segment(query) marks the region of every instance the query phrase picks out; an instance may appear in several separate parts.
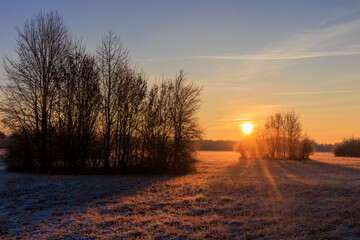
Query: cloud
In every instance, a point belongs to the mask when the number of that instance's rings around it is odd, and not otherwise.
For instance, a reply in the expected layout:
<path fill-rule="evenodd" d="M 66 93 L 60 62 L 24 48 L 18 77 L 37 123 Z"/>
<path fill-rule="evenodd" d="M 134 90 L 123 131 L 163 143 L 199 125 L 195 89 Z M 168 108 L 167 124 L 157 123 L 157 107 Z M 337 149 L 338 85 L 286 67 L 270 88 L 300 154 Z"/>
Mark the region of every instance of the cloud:
<path fill-rule="evenodd" d="M 360 51 L 350 51 L 352 52 L 346 51 L 331 51 L 327 52 L 312 52 L 304 53 L 306 52 L 290 54 L 292 53 L 284 54 L 269 54 L 247 55 L 241 55 L 237 56 L 233 55 L 220 55 L 214 56 L 216 55 L 208 56 L 193 56 L 189 58 L 196 59 L 221 60 L 232 60 L 255 61 L 278 60 L 291 60 L 300 59 L 313 58 L 333 56 L 341 56 L 360 55 Z"/>
<path fill-rule="evenodd" d="M 246 118 L 238 118 L 236 119 L 231 119 L 231 121 L 236 122 L 247 121 L 250 119 Z"/>
<path fill-rule="evenodd" d="M 346 90 L 339 90 L 337 91 L 308 91 L 290 92 L 281 92 L 276 94 L 281 95 L 309 95 L 326 94 L 336 94 L 349 93 L 353 93 L 356 91 Z"/>
<path fill-rule="evenodd" d="M 291 35 L 286 39 L 284 41 L 269 45 L 257 53 L 241 55 L 236 54 L 232 55 L 211 55 L 191 56 L 190 59 L 225 60 L 254 61 L 281 60 L 290 60 L 325 57 L 336 56 L 343 56 L 360 55 L 360 44 L 357 42 L 360 37 L 360 19 L 336 24 L 330 26 L 325 26 L 305 30 L 301 30 Z"/>

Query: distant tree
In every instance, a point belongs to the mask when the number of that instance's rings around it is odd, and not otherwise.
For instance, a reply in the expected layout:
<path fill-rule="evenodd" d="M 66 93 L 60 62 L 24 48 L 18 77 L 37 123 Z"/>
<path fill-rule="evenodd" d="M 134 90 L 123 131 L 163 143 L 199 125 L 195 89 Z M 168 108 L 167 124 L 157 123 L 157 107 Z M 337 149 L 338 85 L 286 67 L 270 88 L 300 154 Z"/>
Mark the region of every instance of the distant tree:
<path fill-rule="evenodd" d="M 334 146 L 332 145 L 334 144 L 323 144 L 323 143 L 321 144 L 314 142 L 314 147 L 316 152 L 331 152 Z"/>
<path fill-rule="evenodd" d="M 2 88 L 4 98 L 0 110 L 5 114 L 3 121 L 9 129 L 17 133 L 18 137 L 22 136 L 27 139 L 31 138 L 35 145 L 35 155 L 39 155 L 41 169 L 44 173 L 51 165 L 51 148 L 53 141 L 53 113 L 56 94 L 56 87 L 61 79 L 58 77 L 59 73 L 58 68 L 64 63 L 70 47 L 70 39 L 67 27 L 57 12 L 52 11 L 48 13 L 39 12 L 36 16 L 26 21 L 22 29 L 17 28 L 18 35 L 16 48 L 17 58 L 16 60 L 5 58 L 4 63 L 8 81 L 7 85 Z"/>
<path fill-rule="evenodd" d="M 266 138 L 268 142 L 268 151 L 269 157 L 273 159 L 275 158 L 279 158 L 280 152 L 283 147 L 283 146 L 280 141 L 283 140 L 283 136 L 285 129 L 285 119 L 282 115 L 281 113 L 276 113 L 265 120 L 264 126 L 267 137 Z"/>
<path fill-rule="evenodd" d="M 309 139 L 307 135 L 302 135 L 302 128 L 299 116 L 293 111 L 285 113 L 277 113 L 267 118 L 264 123 L 264 127 L 259 129 L 251 135 L 254 136 L 245 138 L 235 145 L 234 150 L 239 152 L 242 158 L 259 158 L 282 159 L 308 159 L 310 155 L 314 152 L 314 141 Z"/>
<path fill-rule="evenodd" d="M 196 142 L 197 148 L 198 150 L 203 151 L 233 151 L 234 147 L 234 146 L 237 142 L 238 141 L 226 140 L 201 140 Z"/>
<path fill-rule="evenodd" d="M 300 158 L 303 159 L 309 159 L 310 155 L 314 153 L 315 150 L 314 145 L 314 141 L 310 139 L 309 138 L 306 134 L 305 134 L 301 140 L 300 143 L 300 150 L 299 148 Z"/>
<path fill-rule="evenodd" d="M 284 119 L 285 131 L 286 147 L 288 151 L 288 157 L 291 159 L 295 159 L 296 157 L 298 143 L 300 142 L 302 133 L 302 128 L 299 116 L 293 111 L 292 111 L 285 114 Z"/>
<path fill-rule="evenodd" d="M 334 152 L 335 156 L 354 157 L 360 157 L 360 139 L 355 139 L 357 138 L 351 137 L 353 138 L 345 139 L 340 143 L 335 144 L 333 150 L 333 154 Z"/>

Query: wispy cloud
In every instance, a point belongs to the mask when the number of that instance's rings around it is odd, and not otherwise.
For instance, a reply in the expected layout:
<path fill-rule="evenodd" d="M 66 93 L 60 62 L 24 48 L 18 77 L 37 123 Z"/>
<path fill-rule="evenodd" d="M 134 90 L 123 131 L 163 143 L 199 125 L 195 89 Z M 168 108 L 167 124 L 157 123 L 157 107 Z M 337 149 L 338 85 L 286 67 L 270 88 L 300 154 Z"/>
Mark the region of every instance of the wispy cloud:
<path fill-rule="evenodd" d="M 277 60 L 293 60 L 298 59 L 313 58 L 333 56 L 341 56 L 360 55 L 360 51 L 329 51 L 327 52 L 309 52 L 305 53 L 305 52 L 300 53 L 274 54 L 268 54 L 246 55 L 241 55 L 237 56 L 231 55 L 224 55 L 195 56 L 189 57 L 193 59 L 226 60 L 233 60 L 254 61 Z"/>
<path fill-rule="evenodd" d="M 231 121 L 236 122 L 247 121 L 250 119 L 248 118 L 237 118 L 235 119 L 231 119 Z"/>
<path fill-rule="evenodd" d="M 346 90 L 339 90 L 337 91 L 308 91 L 290 92 L 281 92 L 276 94 L 281 95 L 309 95 L 326 94 L 340 94 L 349 93 L 353 93 L 356 91 Z"/>
<path fill-rule="evenodd" d="M 360 37 L 360 20 L 347 21 L 349 22 L 335 24 L 331 26 L 325 26 L 299 31 L 291 35 L 282 42 L 271 44 L 263 49 L 259 53 L 240 55 L 236 54 L 220 55 L 211 55 L 191 56 L 190 59 L 202 59 L 225 60 L 261 61 L 272 60 L 290 60 L 325 57 L 336 56 L 343 56 L 360 55 L 360 46 L 357 39 Z"/>

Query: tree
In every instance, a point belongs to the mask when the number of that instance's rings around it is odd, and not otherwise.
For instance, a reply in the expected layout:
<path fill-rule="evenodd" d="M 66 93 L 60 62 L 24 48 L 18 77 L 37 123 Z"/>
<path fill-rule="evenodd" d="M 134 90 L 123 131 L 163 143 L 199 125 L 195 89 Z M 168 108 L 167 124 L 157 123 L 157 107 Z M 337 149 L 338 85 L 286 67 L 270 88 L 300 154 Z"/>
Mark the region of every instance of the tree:
<path fill-rule="evenodd" d="M 97 49 L 95 57 L 86 53 L 84 45 L 78 41 L 72 40 L 67 27 L 57 12 L 40 13 L 25 22 L 23 29 L 18 29 L 18 37 L 16 49 L 17 59 L 4 59 L 8 82 L 1 89 L 4 97 L 0 103 L 3 121 L 12 135 L 7 139 L 8 165 L 13 169 L 48 172 L 58 172 L 77 173 L 89 170 L 112 170 L 122 172 L 139 169 L 143 171 L 163 173 L 176 172 L 186 172 L 192 170 L 195 162 L 193 155 L 195 140 L 200 137 L 201 131 L 197 117 L 200 106 L 201 88 L 186 80 L 184 72 L 180 71 L 174 80 L 165 80 L 149 89 L 145 74 L 129 64 L 128 51 L 123 46 L 118 36 L 110 32 L 103 37 L 101 44 Z"/>
<path fill-rule="evenodd" d="M 191 152 L 194 151 L 193 141 L 201 137 L 202 131 L 199 125 L 197 115 L 200 108 L 202 87 L 196 86 L 192 83 L 187 81 L 183 70 L 181 70 L 172 83 L 170 87 L 171 92 L 170 101 L 170 109 L 169 107 L 171 123 L 174 134 L 174 143 L 173 158 L 171 164 L 171 169 L 178 169 L 184 167 L 193 160 L 191 156 Z"/>
<path fill-rule="evenodd" d="M 142 130 L 142 134 L 144 145 L 143 158 L 146 162 L 145 164 L 159 172 L 188 172 L 194 169 L 194 162 L 193 153 L 195 150 L 195 140 L 200 139 L 202 131 L 198 123 L 197 114 L 199 110 L 201 101 L 200 96 L 203 89 L 186 80 L 184 72 L 181 70 L 174 80 L 163 80 L 152 87 L 147 95 L 145 111 Z"/>
<path fill-rule="evenodd" d="M 101 45 L 97 49 L 97 60 L 100 71 L 101 87 L 101 91 L 103 96 L 102 111 L 103 124 L 104 158 L 104 166 L 107 170 L 110 166 L 110 157 L 113 146 L 114 136 L 114 127 L 117 113 L 119 112 L 119 99 L 117 95 L 119 88 L 120 80 L 126 69 L 128 62 L 128 51 L 122 44 L 119 37 L 112 32 L 108 32 L 102 39 Z"/>
<path fill-rule="evenodd" d="M 80 42 L 74 45 L 72 52 L 68 56 L 61 72 L 63 74 L 59 77 L 63 79 L 58 86 L 58 96 L 56 112 L 56 123 L 58 138 L 58 145 L 62 147 L 64 167 L 73 170 L 78 170 L 86 167 L 85 161 L 89 158 L 90 150 L 94 143 L 93 139 L 98 116 L 101 99 L 99 81 L 99 75 L 95 59 L 85 53 L 85 49 Z"/>
<path fill-rule="evenodd" d="M 336 156 L 355 157 L 360 157 L 360 139 L 352 137 L 348 139 L 342 139 L 344 140 L 340 143 L 335 144 L 332 151 L 335 155 Z"/>
<path fill-rule="evenodd" d="M 163 80 L 161 83 L 154 84 L 150 90 L 147 97 L 142 130 L 144 152 L 142 155 L 144 156 L 145 164 L 149 168 L 156 171 L 161 172 L 169 171 L 169 167 L 171 154 L 172 126 L 171 125 L 169 112 L 170 100 L 170 81 Z"/>
<path fill-rule="evenodd" d="M 8 80 L 8 84 L 2 88 L 4 96 L 4 101 L 1 106 L 1 110 L 5 115 L 3 122 L 13 131 L 26 135 L 26 138 L 32 138 L 36 146 L 35 155 L 39 155 L 41 169 L 44 173 L 51 165 L 51 149 L 53 138 L 53 113 L 56 94 L 56 87 L 61 80 L 58 76 L 59 73 L 58 68 L 64 63 L 71 44 L 67 27 L 58 13 L 52 11 L 48 13 L 39 12 L 36 16 L 26 21 L 22 29 L 17 28 L 18 38 L 15 50 L 17 54 L 17 59 L 5 58 L 4 63 Z"/>
<path fill-rule="evenodd" d="M 314 145 L 314 141 L 312 140 L 305 134 L 301 140 L 300 145 L 300 154 L 301 159 L 309 159 L 310 155 L 314 153 L 315 150 Z"/>
<path fill-rule="evenodd" d="M 143 113 L 143 103 L 145 99 L 147 90 L 147 84 L 144 76 L 129 66 L 125 66 L 123 73 L 120 77 L 120 80 L 116 94 L 117 100 L 117 111 L 114 123 L 115 123 L 115 155 L 115 165 L 124 169 L 132 165 L 134 165 L 138 157 L 138 148 L 137 144 L 139 136 L 138 135 L 139 129 L 141 122 L 141 116 Z"/>
<path fill-rule="evenodd" d="M 239 152 L 242 158 L 248 158 L 246 157 L 257 158 L 284 159 L 308 159 L 310 155 L 314 152 L 314 141 L 309 139 L 307 135 L 302 135 L 302 128 L 299 116 L 293 111 L 285 113 L 277 113 L 268 117 L 264 123 L 264 127 L 259 129 L 253 133 L 253 137 L 248 137 L 240 141 L 235 146 L 234 150 Z"/>
<path fill-rule="evenodd" d="M 288 153 L 288 158 L 293 159 L 297 158 L 296 157 L 298 143 L 300 142 L 302 134 L 302 128 L 299 116 L 293 111 L 286 113 L 284 117 L 285 131 L 286 146 Z"/>
<path fill-rule="evenodd" d="M 283 138 L 284 130 L 284 118 L 280 112 L 273 115 L 272 115 L 267 119 L 265 121 L 264 126 L 267 137 L 269 157 L 273 159 L 282 157 L 280 152 L 281 152 L 283 146 L 281 142 Z"/>

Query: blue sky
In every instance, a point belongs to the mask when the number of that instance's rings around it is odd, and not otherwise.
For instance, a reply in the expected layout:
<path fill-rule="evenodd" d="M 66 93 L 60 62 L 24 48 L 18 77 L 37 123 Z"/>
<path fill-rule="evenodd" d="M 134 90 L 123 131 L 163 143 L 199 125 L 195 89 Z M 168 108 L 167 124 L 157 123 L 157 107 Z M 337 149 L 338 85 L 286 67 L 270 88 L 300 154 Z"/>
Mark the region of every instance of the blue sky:
<path fill-rule="evenodd" d="M 89 52 L 93 52 L 105 32 L 111 30 L 119 34 L 124 44 L 130 50 L 132 62 L 142 68 L 149 76 L 150 80 L 162 75 L 172 77 L 181 69 L 186 70 L 189 79 L 204 86 L 204 103 L 199 117 L 205 130 L 206 138 L 237 139 L 241 137 L 240 122 L 233 119 L 245 119 L 259 125 L 266 116 L 277 111 L 285 111 L 293 109 L 300 114 L 304 127 L 308 134 L 319 142 L 335 142 L 350 136 L 360 136 L 360 1 L 182 1 L 58 1 L 0 1 L 0 57 L 12 56 L 16 38 L 15 26 L 22 26 L 26 18 L 30 18 L 40 10 L 57 10 L 63 17 L 74 35 L 82 39 L 87 44 Z M 5 77 L 1 68 L 0 76 L 3 82 Z"/>

